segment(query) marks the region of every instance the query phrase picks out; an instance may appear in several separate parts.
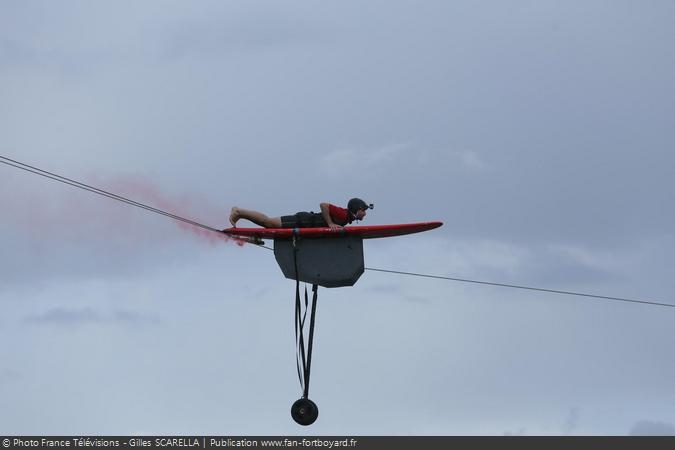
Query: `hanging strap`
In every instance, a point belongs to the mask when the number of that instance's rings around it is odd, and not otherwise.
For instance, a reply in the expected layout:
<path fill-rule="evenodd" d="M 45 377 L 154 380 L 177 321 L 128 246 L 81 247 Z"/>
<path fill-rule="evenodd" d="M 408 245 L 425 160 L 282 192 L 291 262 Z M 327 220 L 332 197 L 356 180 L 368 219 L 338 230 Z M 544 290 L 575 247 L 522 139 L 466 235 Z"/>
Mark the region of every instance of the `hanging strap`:
<path fill-rule="evenodd" d="M 316 309 L 318 293 L 318 287 L 315 283 L 312 288 L 313 292 L 312 309 L 310 317 L 310 325 L 309 336 L 308 349 L 307 364 L 305 368 L 305 376 L 304 397 L 308 399 L 312 355 L 313 342 L 314 328 L 315 323 Z M 306 289 L 304 294 L 307 295 Z"/>
<path fill-rule="evenodd" d="M 299 284 L 300 284 L 297 261 L 297 251 L 296 240 L 294 236 L 293 240 L 294 260 L 296 284 L 295 323 L 296 353 L 296 365 L 298 376 L 303 393 L 303 398 L 308 398 L 309 388 L 309 382 L 311 367 L 311 357 L 313 345 L 313 339 L 316 309 L 316 305 L 318 294 L 318 286 L 314 283 L 313 288 L 312 310 L 310 316 L 310 326 L 307 350 L 305 352 L 304 333 L 304 327 L 309 304 L 307 289 L 305 284 L 304 314 L 302 308 Z"/>
<path fill-rule="evenodd" d="M 296 285 L 295 319 L 296 358 L 296 364 L 299 381 L 304 390 L 304 369 L 305 365 L 304 342 L 303 330 L 304 322 L 304 317 L 302 317 L 301 306 L 297 260 L 297 253 L 296 240 L 294 236 L 293 241 L 293 251 L 295 271 Z M 305 307 L 305 314 L 306 316 L 307 307 Z M 303 369 L 301 372 L 301 366 L 302 365 Z"/>

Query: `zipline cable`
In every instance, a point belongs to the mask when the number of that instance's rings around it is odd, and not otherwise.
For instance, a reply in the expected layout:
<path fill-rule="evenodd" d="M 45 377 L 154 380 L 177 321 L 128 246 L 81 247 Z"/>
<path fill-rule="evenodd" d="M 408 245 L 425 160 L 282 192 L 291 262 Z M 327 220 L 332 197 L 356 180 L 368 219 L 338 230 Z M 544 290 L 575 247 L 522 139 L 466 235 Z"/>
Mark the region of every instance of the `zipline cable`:
<path fill-rule="evenodd" d="M 181 216 L 127 198 L 81 182 L 62 176 L 0 155 L 0 163 L 13 167 L 78 188 L 134 206 L 195 226 L 217 233 L 222 234 L 220 230 Z M 258 246 L 272 250 L 272 248 L 261 245 Z M 239 240 L 235 237 L 227 237 L 235 240 Z"/>
<path fill-rule="evenodd" d="M 38 175 L 75 187 L 116 200 L 134 206 L 159 214 L 199 227 L 215 232 L 220 232 L 220 230 L 157 208 L 132 200 L 117 194 L 112 193 L 66 177 L 44 170 L 38 168 L 0 155 L 0 162 L 7 165 Z"/>
<path fill-rule="evenodd" d="M 134 206 L 217 233 L 222 233 L 220 230 L 168 212 L 86 184 L 0 155 L 0 162 L 7 165 L 66 184 Z M 438 279 L 460 282 L 487 285 L 568 295 L 599 299 L 634 303 L 675 308 L 675 304 L 608 296 L 542 288 L 491 282 L 443 276 L 365 267 L 365 270 L 396 274 Z M 273 251 L 273 248 L 262 245 L 256 246 Z"/>
<path fill-rule="evenodd" d="M 663 303 L 657 302 L 599 295 L 567 291 L 557 290 L 508 284 L 482 281 L 468 279 L 440 276 L 408 272 L 371 268 L 366 267 L 365 270 L 382 272 L 439 279 L 460 282 L 487 285 L 544 292 L 585 297 L 600 299 L 645 304 L 659 306 L 671 307 L 675 308 L 674 304 Z"/>
<path fill-rule="evenodd" d="M 526 286 L 475 280 L 468 279 L 417 273 L 365 267 L 366 270 L 403 275 L 414 276 L 460 282 L 494 286 L 518 289 L 528 290 L 568 295 L 607 300 L 644 304 L 656 306 L 661 306 L 675 308 L 675 304 L 663 303 L 658 302 L 600 295 L 576 292 Z M 272 248 L 261 246 L 272 251 Z"/>

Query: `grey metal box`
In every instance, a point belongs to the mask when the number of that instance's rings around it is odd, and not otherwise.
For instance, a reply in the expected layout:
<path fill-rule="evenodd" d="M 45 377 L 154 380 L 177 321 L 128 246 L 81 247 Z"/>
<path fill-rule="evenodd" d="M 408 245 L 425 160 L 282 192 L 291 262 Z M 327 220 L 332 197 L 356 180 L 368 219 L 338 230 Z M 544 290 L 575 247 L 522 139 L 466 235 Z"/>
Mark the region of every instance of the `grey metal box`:
<path fill-rule="evenodd" d="M 332 287 L 353 286 L 364 271 L 363 239 L 355 237 L 332 237 L 328 238 L 296 238 L 298 277 L 300 281 L 331 288 Z M 275 239 L 274 244 L 275 257 L 285 277 L 294 280 L 296 276 L 293 255 L 294 249 L 292 239 Z"/>

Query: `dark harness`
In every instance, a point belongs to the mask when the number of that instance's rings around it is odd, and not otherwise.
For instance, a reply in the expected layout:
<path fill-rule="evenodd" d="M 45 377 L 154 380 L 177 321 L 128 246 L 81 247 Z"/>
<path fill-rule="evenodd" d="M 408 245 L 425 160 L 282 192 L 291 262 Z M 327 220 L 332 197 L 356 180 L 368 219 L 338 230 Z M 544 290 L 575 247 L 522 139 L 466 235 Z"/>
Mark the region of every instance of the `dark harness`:
<path fill-rule="evenodd" d="M 328 226 L 321 213 L 310 212 L 306 212 L 298 212 L 293 215 L 285 216 L 281 216 L 282 228 L 319 228 Z M 353 223 L 353 214 L 348 211 L 348 224 Z"/>

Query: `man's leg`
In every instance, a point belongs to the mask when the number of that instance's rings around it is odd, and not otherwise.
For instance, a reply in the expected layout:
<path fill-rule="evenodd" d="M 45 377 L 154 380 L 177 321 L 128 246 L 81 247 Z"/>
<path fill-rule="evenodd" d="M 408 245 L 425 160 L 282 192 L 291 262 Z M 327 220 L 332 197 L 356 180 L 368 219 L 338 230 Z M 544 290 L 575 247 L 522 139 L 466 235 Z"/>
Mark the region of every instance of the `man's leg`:
<path fill-rule="evenodd" d="M 281 228 L 282 225 L 280 217 L 271 218 L 264 214 L 256 211 L 248 210 L 237 207 L 233 207 L 231 210 L 230 221 L 233 227 L 236 227 L 236 222 L 240 219 L 246 219 L 260 226 L 267 228 Z"/>

